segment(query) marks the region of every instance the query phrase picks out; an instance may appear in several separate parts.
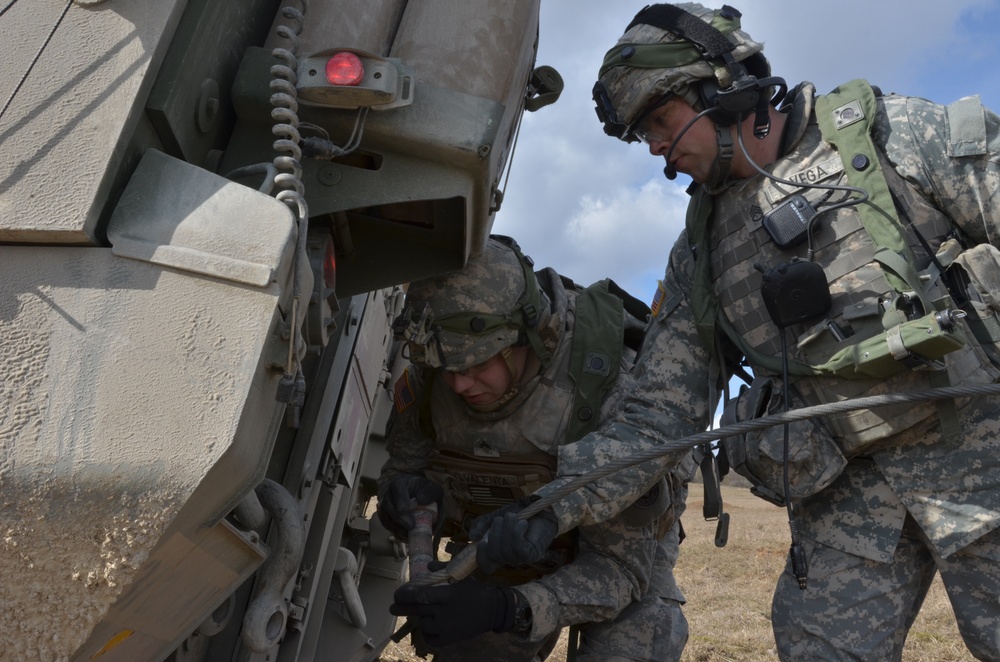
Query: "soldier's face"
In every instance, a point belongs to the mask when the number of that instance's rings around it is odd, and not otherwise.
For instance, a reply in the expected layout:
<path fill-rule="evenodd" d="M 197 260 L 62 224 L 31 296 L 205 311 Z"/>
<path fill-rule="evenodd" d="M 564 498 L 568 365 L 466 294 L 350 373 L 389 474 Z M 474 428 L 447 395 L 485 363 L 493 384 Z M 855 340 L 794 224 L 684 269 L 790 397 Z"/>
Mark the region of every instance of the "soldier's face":
<path fill-rule="evenodd" d="M 689 175 L 696 182 L 701 183 L 707 180 L 718 149 L 714 121 L 704 117 L 695 122 L 683 135 L 679 135 L 688 122 L 696 116 L 696 112 L 684 99 L 674 96 L 664 105 L 651 112 L 636 128 L 636 135 L 648 145 L 651 154 L 667 158 L 669 152 L 669 162 L 675 170 Z M 677 143 L 671 152 L 673 142 Z"/>
<path fill-rule="evenodd" d="M 443 371 L 441 375 L 446 384 L 469 404 L 479 407 L 490 405 L 500 399 L 513 385 L 515 378 L 503 357 L 498 353 L 486 361 L 462 372 Z M 527 353 L 527 347 L 519 347 L 511 349 L 511 359 L 518 373 L 522 372 Z"/>

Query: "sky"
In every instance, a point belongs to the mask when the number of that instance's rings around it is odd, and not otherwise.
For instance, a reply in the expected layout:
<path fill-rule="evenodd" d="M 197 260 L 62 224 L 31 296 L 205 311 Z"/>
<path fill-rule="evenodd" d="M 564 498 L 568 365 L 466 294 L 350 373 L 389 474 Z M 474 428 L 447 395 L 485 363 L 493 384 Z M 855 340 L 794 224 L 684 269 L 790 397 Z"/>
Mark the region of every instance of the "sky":
<path fill-rule="evenodd" d="M 537 64 L 556 67 L 566 86 L 557 103 L 525 115 L 511 164 L 503 205 L 495 218 L 493 232 L 513 236 L 538 267 L 548 266 L 584 285 L 608 277 L 649 304 L 671 248 L 683 225 L 689 179 L 681 174 L 672 183 L 663 176 L 663 159 L 651 156 L 641 143 L 626 144 L 603 134 L 590 94 L 601 62 L 636 13 L 647 3 L 640 0 L 542 0 Z M 784 77 L 790 87 L 804 80 L 814 83 L 821 94 L 854 78 L 865 78 L 885 91 L 921 97 L 944 104 L 978 93 L 986 106 L 1000 112 L 1000 0 L 838 0 L 728 0 L 743 13 L 742 28 L 763 45 L 774 75 Z"/>

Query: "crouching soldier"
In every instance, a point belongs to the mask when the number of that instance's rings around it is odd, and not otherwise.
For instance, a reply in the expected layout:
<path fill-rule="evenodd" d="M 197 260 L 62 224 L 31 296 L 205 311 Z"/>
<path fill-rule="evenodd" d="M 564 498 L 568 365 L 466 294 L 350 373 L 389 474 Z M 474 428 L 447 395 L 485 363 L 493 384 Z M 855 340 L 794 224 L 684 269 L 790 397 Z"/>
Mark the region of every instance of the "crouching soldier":
<path fill-rule="evenodd" d="M 546 547 L 539 561 L 528 566 L 510 567 L 512 531 L 529 523 L 516 518 L 534 490 L 554 477 L 563 452 L 572 452 L 572 442 L 614 416 L 631 384 L 629 373 L 649 310 L 608 280 L 582 289 L 550 269 L 533 272 L 531 263 L 508 238 L 492 237 L 481 256 L 470 259 L 465 269 L 411 284 L 396 330 L 408 343 L 412 365 L 396 384 L 395 415 L 386 441 L 390 457 L 379 480 L 379 515 L 384 524 L 404 539 L 414 524 L 412 504 L 437 504 L 439 533 L 450 540 L 446 549 L 453 554 L 489 533 L 477 551 L 478 573 L 457 583 L 425 587 L 406 585 L 397 591 L 391 611 L 418 627 L 437 660 L 543 660 L 553 648 L 563 627 L 576 625 L 580 635 L 577 660 L 679 660 L 689 632 L 681 607 L 684 600 L 673 578 L 688 481 L 696 465 L 690 458 L 618 517 L 597 526 L 586 526 L 558 535 L 556 519 L 533 517 L 521 540 Z M 595 467 L 608 460 L 595 458 Z"/>

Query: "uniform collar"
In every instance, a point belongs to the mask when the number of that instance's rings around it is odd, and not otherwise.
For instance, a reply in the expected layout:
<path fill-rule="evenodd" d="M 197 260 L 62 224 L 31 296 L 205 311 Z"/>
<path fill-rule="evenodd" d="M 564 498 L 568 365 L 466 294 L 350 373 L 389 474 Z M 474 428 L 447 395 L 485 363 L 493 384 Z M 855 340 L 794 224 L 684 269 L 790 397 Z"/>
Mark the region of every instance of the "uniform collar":
<path fill-rule="evenodd" d="M 779 158 L 783 157 L 792 151 L 804 135 L 809 124 L 815 122 L 813 114 L 815 99 L 815 86 L 808 82 L 802 82 L 790 91 L 781 109 L 787 116 L 779 148 Z"/>

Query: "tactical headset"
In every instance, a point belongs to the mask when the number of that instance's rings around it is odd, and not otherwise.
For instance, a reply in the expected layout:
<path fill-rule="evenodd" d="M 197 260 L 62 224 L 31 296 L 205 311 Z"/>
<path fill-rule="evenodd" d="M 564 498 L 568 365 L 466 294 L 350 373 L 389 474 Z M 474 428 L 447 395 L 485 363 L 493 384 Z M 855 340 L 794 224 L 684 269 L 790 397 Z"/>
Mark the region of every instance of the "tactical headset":
<path fill-rule="evenodd" d="M 672 33 L 691 43 L 679 52 L 677 43 L 651 44 L 622 44 L 609 51 L 601 72 L 619 64 L 652 68 L 673 68 L 689 64 L 699 57 L 709 62 L 722 62 L 732 78 L 732 84 L 724 90 L 713 76 L 697 83 L 698 94 L 706 109 L 712 109 L 710 116 L 719 126 L 728 126 L 742 121 L 752 113 L 756 114 L 754 134 L 762 139 L 769 131 L 768 106 L 780 102 L 788 88 L 783 78 L 767 76 L 769 68 L 765 57 L 759 51 L 740 62 L 732 56 L 736 46 L 721 31 L 680 7 L 668 4 L 645 6 L 633 19 L 626 31 L 639 24 L 649 25 Z M 654 99 L 629 125 L 621 122 L 604 84 L 598 81 L 592 90 L 597 112 L 607 134 L 627 142 L 638 142 L 634 128 L 651 112 L 661 105 L 669 96 Z M 719 11 L 719 17 L 729 20 L 740 19 L 741 12 L 725 4 Z M 775 94 L 769 97 L 766 92 L 772 87 L 777 88 Z"/>

